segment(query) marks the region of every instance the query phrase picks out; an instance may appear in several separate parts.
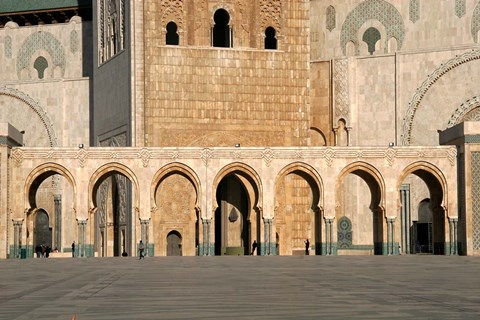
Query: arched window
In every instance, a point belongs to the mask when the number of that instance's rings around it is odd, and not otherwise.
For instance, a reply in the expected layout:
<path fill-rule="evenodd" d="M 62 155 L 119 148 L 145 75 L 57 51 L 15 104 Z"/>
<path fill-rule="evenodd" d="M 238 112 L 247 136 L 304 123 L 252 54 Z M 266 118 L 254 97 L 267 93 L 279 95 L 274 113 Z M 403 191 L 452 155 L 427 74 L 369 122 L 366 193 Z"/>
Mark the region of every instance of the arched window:
<path fill-rule="evenodd" d="M 379 31 L 376 28 L 370 27 L 365 32 L 362 39 L 368 46 L 368 51 L 372 56 L 375 51 L 375 47 L 377 42 L 381 39 L 381 35 Z"/>
<path fill-rule="evenodd" d="M 44 78 L 44 73 L 48 66 L 48 62 L 47 61 L 43 56 L 39 56 L 35 61 L 33 66 L 37 71 L 39 80 Z"/>
<path fill-rule="evenodd" d="M 225 9 L 220 9 L 215 12 L 214 16 L 214 20 L 215 24 L 213 28 L 212 37 L 212 45 L 215 47 L 233 47 L 232 35 L 232 31 L 229 25 L 230 18 L 228 13 Z"/>
<path fill-rule="evenodd" d="M 268 27 L 265 31 L 265 49 L 271 49 L 276 50 L 277 48 L 276 30 L 272 27 Z"/>
<path fill-rule="evenodd" d="M 166 29 L 167 33 L 166 34 L 166 45 L 179 45 L 179 36 L 177 32 L 177 26 L 175 22 L 172 21 L 167 24 Z"/>

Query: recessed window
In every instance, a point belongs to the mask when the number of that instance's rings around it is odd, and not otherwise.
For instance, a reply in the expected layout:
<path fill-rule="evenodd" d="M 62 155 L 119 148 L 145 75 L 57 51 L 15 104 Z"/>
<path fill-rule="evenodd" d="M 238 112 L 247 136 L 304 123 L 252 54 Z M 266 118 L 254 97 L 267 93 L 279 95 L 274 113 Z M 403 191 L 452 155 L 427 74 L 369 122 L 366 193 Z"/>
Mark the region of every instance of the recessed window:
<path fill-rule="evenodd" d="M 215 24 L 213 28 L 212 35 L 212 45 L 215 47 L 232 47 L 232 31 L 229 25 L 230 17 L 227 11 L 223 9 L 220 9 L 215 12 L 214 17 L 214 22 Z"/>
<path fill-rule="evenodd" d="M 39 56 L 35 61 L 33 66 L 37 71 L 39 80 L 44 78 L 44 73 L 48 66 L 48 62 L 47 61 L 43 56 Z"/>
<path fill-rule="evenodd" d="M 365 32 L 362 39 L 368 46 L 368 51 L 372 56 L 375 51 L 376 43 L 381 39 L 381 35 L 379 31 L 376 28 L 370 27 Z"/>
<path fill-rule="evenodd" d="M 166 44 L 169 45 L 179 45 L 179 36 L 177 32 L 177 24 L 172 21 L 167 24 L 166 29 L 167 33 L 166 34 Z"/>
<path fill-rule="evenodd" d="M 272 27 L 268 27 L 265 31 L 265 49 L 271 49 L 276 50 L 277 48 L 276 30 Z"/>

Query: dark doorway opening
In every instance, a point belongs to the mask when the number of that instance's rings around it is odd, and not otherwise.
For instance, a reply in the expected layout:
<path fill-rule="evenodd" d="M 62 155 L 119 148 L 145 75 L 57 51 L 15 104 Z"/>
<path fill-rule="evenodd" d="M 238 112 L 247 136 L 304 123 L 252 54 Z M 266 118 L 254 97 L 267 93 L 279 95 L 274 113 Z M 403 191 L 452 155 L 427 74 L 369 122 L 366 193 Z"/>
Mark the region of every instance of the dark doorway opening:
<path fill-rule="evenodd" d="M 167 256 L 182 256 L 182 238 L 180 233 L 174 230 L 170 232 L 167 236 Z"/>
<path fill-rule="evenodd" d="M 227 48 L 232 46 L 231 35 L 231 30 L 229 24 L 230 17 L 227 11 L 223 9 L 220 9 L 215 12 L 214 16 L 214 20 L 215 24 L 213 28 L 213 47 L 225 47 Z"/>

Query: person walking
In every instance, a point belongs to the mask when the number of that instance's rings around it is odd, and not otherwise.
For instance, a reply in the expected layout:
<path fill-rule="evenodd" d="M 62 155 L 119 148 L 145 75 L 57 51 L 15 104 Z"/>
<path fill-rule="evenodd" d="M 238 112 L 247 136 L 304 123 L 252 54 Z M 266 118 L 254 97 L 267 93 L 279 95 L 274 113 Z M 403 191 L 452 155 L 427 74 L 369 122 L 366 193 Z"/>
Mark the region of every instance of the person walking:
<path fill-rule="evenodd" d="M 71 246 L 72 250 L 72 258 L 76 257 L 75 256 L 75 241 L 73 241 Z"/>
<path fill-rule="evenodd" d="M 145 258 L 144 257 L 144 245 L 142 240 L 140 240 L 139 245 L 139 259 Z"/>
<path fill-rule="evenodd" d="M 252 250 L 250 255 L 254 255 L 254 254 L 256 250 L 258 245 L 256 241 L 255 239 L 252 245 Z"/>

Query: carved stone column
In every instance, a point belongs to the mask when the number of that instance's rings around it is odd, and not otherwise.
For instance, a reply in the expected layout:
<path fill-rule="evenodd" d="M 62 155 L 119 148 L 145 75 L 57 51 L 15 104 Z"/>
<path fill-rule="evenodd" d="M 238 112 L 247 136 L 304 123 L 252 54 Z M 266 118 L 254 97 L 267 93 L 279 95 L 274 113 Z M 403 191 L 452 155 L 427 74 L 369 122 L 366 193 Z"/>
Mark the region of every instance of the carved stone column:
<path fill-rule="evenodd" d="M 77 219 L 78 237 L 78 256 L 81 257 L 86 257 L 86 228 L 87 220 L 81 220 Z"/>
<path fill-rule="evenodd" d="M 325 244 L 326 246 L 325 255 L 332 255 L 333 253 L 333 228 L 333 224 L 334 218 L 324 218 L 325 220 Z"/>
<path fill-rule="evenodd" d="M 210 233 L 211 219 L 202 219 L 203 231 L 203 236 L 202 251 L 202 255 L 206 256 L 210 256 L 211 255 L 210 248 Z"/>
<path fill-rule="evenodd" d="M 149 256 L 149 223 L 150 219 L 140 219 L 141 229 L 141 238 L 144 243 L 145 249 L 145 256 Z"/>
<path fill-rule="evenodd" d="M 387 255 L 394 255 L 395 253 L 395 217 L 390 217 L 392 218 L 387 218 Z"/>
<path fill-rule="evenodd" d="M 450 250 L 449 254 L 452 255 L 458 255 L 458 242 L 457 238 L 458 228 L 458 217 L 451 217 L 453 218 L 449 218 L 449 228 L 450 246 Z"/>
<path fill-rule="evenodd" d="M 62 233 L 62 202 L 61 204 L 62 196 L 59 194 L 55 195 L 54 194 L 54 199 L 55 221 L 55 240 L 54 247 L 58 248 L 59 251 L 63 251 L 62 248 L 62 237 L 61 239 Z"/>
<path fill-rule="evenodd" d="M 12 218 L 14 229 L 14 236 L 13 257 L 16 258 L 21 258 L 22 240 L 22 233 L 23 219 L 17 220 L 13 220 Z"/>

